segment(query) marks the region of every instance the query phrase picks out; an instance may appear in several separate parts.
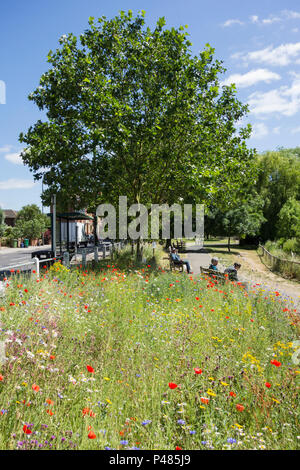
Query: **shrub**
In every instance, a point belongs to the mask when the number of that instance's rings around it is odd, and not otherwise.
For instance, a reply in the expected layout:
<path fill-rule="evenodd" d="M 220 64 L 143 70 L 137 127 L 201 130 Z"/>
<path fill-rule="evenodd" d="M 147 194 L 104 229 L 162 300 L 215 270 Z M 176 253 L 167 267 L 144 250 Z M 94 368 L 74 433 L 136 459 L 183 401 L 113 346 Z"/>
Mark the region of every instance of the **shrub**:
<path fill-rule="evenodd" d="M 299 253 L 300 255 L 300 243 L 299 239 L 293 238 L 286 240 L 283 244 L 282 248 L 284 252 L 289 253 L 293 252 L 298 254 Z"/>

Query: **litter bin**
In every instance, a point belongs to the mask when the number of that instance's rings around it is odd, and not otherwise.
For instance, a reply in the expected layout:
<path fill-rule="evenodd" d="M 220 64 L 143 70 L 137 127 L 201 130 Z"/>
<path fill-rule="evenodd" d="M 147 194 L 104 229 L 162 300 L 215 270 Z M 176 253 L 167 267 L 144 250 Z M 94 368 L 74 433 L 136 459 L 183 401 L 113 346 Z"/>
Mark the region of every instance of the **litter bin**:
<path fill-rule="evenodd" d="M 29 246 L 29 239 L 24 239 L 24 246 L 25 248 Z"/>
<path fill-rule="evenodd" d="M 13 241 L 13 247 L 16 248 L 18 247 L 18 241 L 19 240 L 15 239 Z"/>

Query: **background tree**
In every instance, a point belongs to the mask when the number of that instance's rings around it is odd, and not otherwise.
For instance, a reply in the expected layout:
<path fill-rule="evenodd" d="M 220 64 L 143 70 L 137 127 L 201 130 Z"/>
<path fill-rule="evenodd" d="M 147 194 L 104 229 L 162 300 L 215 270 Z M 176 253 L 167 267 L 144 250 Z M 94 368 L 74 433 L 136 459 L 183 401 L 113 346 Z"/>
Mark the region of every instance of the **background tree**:
<path fill-rule="evenodd" d="M 279 213 L 290 197 L 300 201 L 300 148 L 295 149 L 282 149 L 272 152 L 266 152 L 258 157 L 258 168 L 259 174 L 257 179 L 256 190 L 264 201 L 263 213 L 265 220 L 261 228 L 261 235 L 264 240 L 274 240 L 278 234 Z"/>
<path fill-rule="evenodd" d="M 31 239 L 29 240 L 40 238 L 42 234 L 46 230 L 49 225 L 49 218 L 44 214 L 40 210 L 37 205 L 34 204 L 23 207 L 18 213 L 16 221 L 15 230 L 19 237 L 26 238 Z"/>
<path fill-rule="evenodd" d="M 0 207 L 0 247 L 1 245 L 1 237 L 3 237 L 5 230 L 6 226 L 4 222 L 5 219 L 3 210 Z"/>
<path fill-rule="evenodd" d="M 202 203 L 211 193 L 216 198 L 231 199 L 234 188 L 240 187 L 251 173 L 254 151 L 247 149 L 245 140 L 250 136 L 251 126 L 236 131 L 235 123 L 246 114 L 248 108 L 235 99 L 235 86 L 220 86 L 219 77 L 225 70 L 219 60 L 213 60 L 214 49 L 207 45 L 204 51 L 193 58 L 185 27 L 164 29 L 165 19 L 159 19 L 154 30 L 145 27 L 144 11 L 134 19 L 130 10 L 110 20 L 89 18 L 89 28 L 77 39 L 72 33 L 60 39 L 60 48 L 47 56 L 51 67 L 40 79 L 40 85 L 29 97 L 40 109 L 47 111 L 47 122 L 39 121 L 24 134 L 20 134 L 20 141 L 28 146 L 22 155 L 24 163 L 30 167 L 36 179 L 43 178 L 49 189 L 45 191 L 43 202 L 48 205 L 50 192 L 66 195 L 73 206 L 95 208 L 101 202 L 116 202 L 119 195 L 126 195 L 129 203 L 157 204 L 185 201 L 188 195 Z"/>
<path fill-rule="evenodd" d="M 222 220 L 223 233 L 227 235 L 228 239 L 228 250 L 230 251 L 230 238 L 235 235 L 241 238 L 247 235 L 254 236 L 258 234 L 262 223 L 265 219 L 264 218 L 262 209 L 263 207 L 263 200 L 258 196 L 248 197 L 247 201 L 240 203 L 237 207 L 226 212 L 223 217 Z"/>
<path fill-rule="evenodd" d="M 289 198 L 285 204 L 282 207 L 279 213 L 277 225 L 277 237 L 282 238 L 286 240 L 292 238 L 300 238 L 300 201 L 298 201 L 294 198 Z"/>

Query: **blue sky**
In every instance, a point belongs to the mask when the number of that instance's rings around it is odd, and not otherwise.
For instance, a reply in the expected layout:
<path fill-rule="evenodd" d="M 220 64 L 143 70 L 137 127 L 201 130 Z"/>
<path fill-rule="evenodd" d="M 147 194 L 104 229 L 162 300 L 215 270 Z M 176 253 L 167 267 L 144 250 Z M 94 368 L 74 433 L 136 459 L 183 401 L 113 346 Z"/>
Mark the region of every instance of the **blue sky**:
<path fill-rule="evenodd" d="M 198 54 L 208 41 L 215 49 L 215 56 L 223 61 L 228 72 L 220 79 L 224 82 L 236 82 L 239 100 L 250 105 L 250 113 L 242 124 L 249 122 L 253 125 L 253 135 L 247 144 L 259 151 L 274 150 L 279 147 L 292 147 L 300 145 L 300 2 L 296 0 L 254 0 L 250 3 L 237 0 L 216 0 L 212 2 L 197 0 L 112 0 L 108 1 L 96 0 L 16 0 L 12 2 L 1 2 L 0 11 L 1 24 L 0 39 L 0 207 L 19 210 L 23 205 L 34 203 L 40 205 L 41 184 L 33 181 L 32 174 L 22 163 L 18 155 L 22 148 L 18 141 L 19 133 L 26 131 L 28 127 L 44 117 L 27 97 L 38 85 L 40 76 L 48 67 L 46 60 L 48 50 L 57 48 L 59 36 L 71 32 L 78 35 L 87 28 L 89 16 L 113 18 L 121 10 L 132 9 L 135 15 L 141 9 L 146 10 L 146 23 L 152 28 L 159 17 L 165 16 L 168 27 L 187 24 L 194 54 Z"/>

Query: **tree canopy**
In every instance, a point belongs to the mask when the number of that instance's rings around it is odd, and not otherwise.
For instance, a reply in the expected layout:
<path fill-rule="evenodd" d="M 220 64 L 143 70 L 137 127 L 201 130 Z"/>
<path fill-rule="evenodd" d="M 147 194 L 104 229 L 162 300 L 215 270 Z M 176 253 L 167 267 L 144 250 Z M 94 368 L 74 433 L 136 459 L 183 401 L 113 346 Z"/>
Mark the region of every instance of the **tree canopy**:
<path fill-rule="evenodd" d="M 25 238 L 33 239 L 40 238 L 42 233 L 46 230 L 49 224 L 49 220 L 47 216 L 41 212 L 37 205 L 34 204 L 23 207 L 18 213 L 14 229 L 17 236 Z"/>
<path fill-rule="evenodd" d="M 237 129 L 237 123 L 247 112 L 248 108 L 236 99 L 234 85 L 221 87 L 219 77 L 225 70 L 221 62 L 214 59 L 214 49 L 208 44 L 198 56 L 193 56 L 185 27 L 165 29 L 165 19 L 160 17 L 153 30 L 145 26 L 144 11 L 135 16 L 129 11 L 109 20 L 104 17 L 97 19 L 89 18 L 89 28 L 78 38 L 71 33 L 60 38 L 60 47 L 54 52 L 50 51 L 48 57 L 50 68 L 40 79 L 40 86 L 28 97 L 42 110 L 47 111 L 47 121 L 40 120 L 19 137 L 26 147 L 21 156 L 38 180 L 43 178 L 48 187 L 43 196 L 44 203 L 49 205 L 50 193 L 56 192 L 62 200 L 65 196 L 70 206 L 95 208 L 101 202 L 115 202 L 120 194 L 127 196 L 129 203 L 157 204 L 178 202 L 192 197 L 193 201 L 203 202 L 208 198 L 229 202 L 253 171 L 253 150 L 247 148 L 246 141 L 251 132 L 251 125 Z"/>
<path fill-rule="evenodd" d="M 280 149 L 276 151 L 268 152 L 258 156 L 258 174 L 256 190 L 264 200 L 263 214 L 266 219 L 261 228 L 261 235 L 264 240 L 273 240 L 279 236 L 283 236 L 282 231 L 279 227 L 279 213 L 290 198 L 300 201 L 300 148 L 294 149 Z"/>

